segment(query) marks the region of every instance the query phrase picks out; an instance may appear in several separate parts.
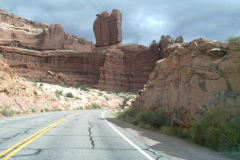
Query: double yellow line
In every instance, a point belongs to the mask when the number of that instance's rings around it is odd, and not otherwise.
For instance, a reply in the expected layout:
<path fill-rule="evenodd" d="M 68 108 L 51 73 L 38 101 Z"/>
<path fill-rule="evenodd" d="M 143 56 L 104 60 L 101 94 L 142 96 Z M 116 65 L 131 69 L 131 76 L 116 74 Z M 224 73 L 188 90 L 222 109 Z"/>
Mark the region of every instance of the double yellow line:
<path fill-rule="evenodd" d="M 39 131 L 28 137 L 24 139 L 18 143 L 14 145 L 6 150 L 0 153 L 0 157 L 2 157 L 2 159 L 0 160 L 7 160 L 16 154 L 16 153 L 20 151 L 25 147 L 44 134 L 54 127 L 56 126 L 67 119 L 68 119 L 80 113 L 75 113 L 70 115 L 69 115 L 53 123 Z"/>

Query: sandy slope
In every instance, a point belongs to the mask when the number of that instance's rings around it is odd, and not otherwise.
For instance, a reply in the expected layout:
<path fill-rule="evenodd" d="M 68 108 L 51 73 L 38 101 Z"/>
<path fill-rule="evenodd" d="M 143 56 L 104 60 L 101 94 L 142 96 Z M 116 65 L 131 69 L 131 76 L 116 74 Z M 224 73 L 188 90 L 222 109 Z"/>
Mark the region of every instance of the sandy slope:
<path fill-rule="evenodd" d="M 38 86 L 43 89 L 44 92 L 47 92 L 51 94 L 58 94 L 55 92 L 62 92 L 62 93 L 61 95 L 60 93 L 58 98 L 61 104 L 68 105 L 73 109 L 81 108 L 85 108 L 86 105 L 97 104 L 102 108 L 113 108 L 118 107 L 126 96 L 130 96 L 134 97 L 135 95 L 131 93 L 123 92 L 109 91 L 105 91 L 97 89 L 94 89 L 86 87 L 65 87 L 58 85 L 43 83 L 37 82 L 39 83 L 33 83 L 33 84 Z M 73 98 L 68 97 L 65 95 L 69 93 L 73 94 Z"/>
<path fill-rule="evenodd" d="M 67 108 L 65 107 L 59 103 L 57 99 L 54 95 L 43 92 L 42 90 L 36 87 L 35 87 L 28 82 L 27 82 L 23 79 L 15 75 L 14 74 L 11 70 L 6 62 L 3 58 L 0 58 L 0 117 L 4 116 L 3 115 L 7 116 L 11 116 L 15 114 L 19 114 L 33 112 L 41 112 L 53 110 L 63 110 Z"/>

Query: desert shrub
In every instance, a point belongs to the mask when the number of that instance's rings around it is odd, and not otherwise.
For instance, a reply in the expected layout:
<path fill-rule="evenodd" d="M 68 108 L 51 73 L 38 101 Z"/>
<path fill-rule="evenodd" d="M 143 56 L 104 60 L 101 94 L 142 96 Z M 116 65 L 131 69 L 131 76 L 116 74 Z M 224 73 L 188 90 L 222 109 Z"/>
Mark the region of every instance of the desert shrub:
<path fill-rule="evenodd" d="M 74 98 L 73 94 L 70 92 L 66 94 L 66 97 L 70 98 Z"/>
<path fill-rule="evenodd" d="M 217 108 L 214 109 L 206 111 L 202 116 L 201 116 L 193 122 L 191 130 L 192 138 L 192 139 L 195 143 L 219 150 L 240 150 L 240 110 L 236 111 L 232 111 L 228 109 Z"/>
<path fill-rule="evenodd" d="M 79 83 L 78 83 L 73 87 L 78 88 L 82 85 Z"/>
<path fill-rule="evenodd" d="M 166 124 L 167 118 L 168 117 L 161 112 L 163 111 L 143 111 L 141 112 L 137 115 L 135 123 L 138 124 L 145 124 L 150 126 L 156 129 L 161 127 L 162 125 Z"/>
<path fill-rule="evenodd" d="M 59 86 L 66 88 L 72 87 L 70 85 L 62 83 L 63 84 L 59 84 Z"/>
<path fill-rule="evenodd" d="M 51 110 L 48 108 L 44 108 L 45 113 L 46 112 L 50 112 Z"/>
<path fill-rule="evenodd" d="M 0 55 L 0 58 L 3 59 L 4 59 L 4 57 L 1 53 Z"/>
<path fill-rule="evenodd" d="M 107 91 L 107 94 L 112 94 L 112 92 L 111 91 Z"/>
<path fill-rule="evenodd" d="M 38 111 L 34 108 L 31 108 L 31 112 L 35 113 L 36 112 Z"/>
<path fill-rule="evenodd" d="M 79 97 L 75 97 L 75 99 L 81 100 L 81 98 Z"/>
<path fill-rule="evenodd" d="M 12 116 L 18 112 L 15 112 L 12 108 L 11 110 L 10 106 L 6 105 L 4 105 L 0 107 L 0 112 L 3 116 L 8 117 Z"/>
<path fill-rule="evenodd" d="M 240 36 L 235 36 L 237 37 L 231 37 L 226 40 L 227 42 L 232 43 L 237 41 L 240 40 Z"/>
<path fill-rule="evenodd" d="M 127 120 L 131 119 L 135 119 L 137 114 L 138 113 L 136 109 L 132 107 L 131 107 L 127 109 L 126 109 L 118 115 L 118 117 L 126 120 L 129 119 Z"/>
<path fill-rule="evenodd" d="M 103 94 L 104 93 L 100 92 L 99 91 L 98 96 L 103 96 Z"/>
<path fill-rule="evenodd" d="M 60 99 L 60 96 L 63 95 L 61 90 L 56 90 L 55 92 L 55 96 L 59 99 Z"/>
<path fill-rule="evenodd" d="M 98 104 L 94 103 L 90 104 L 89 104 L 85 106 L 85 109 L 89 110 L 90 109 L 97 109 L 101 108 Z"/>
<path fill-rule="evenodd" d="M 131 107 L 131 108 L 126 109 L 122 112 L 119 114 L 119 118 L 121 118 L 131 122 L 136 125 L 138 125 L 145 128 L 151 128 L 158 129 L 162 126 L 167 123 L 168 119 L 168 118 L 162 111 L 158 110 L 154 111 L 150 110 L 146 111 L 142 111 L 138 112 L 135 108 Z"/>
<path fill-rule="evenodd" d="M 41 76 L 39 79 L 39 82 L 43 82 L 43 78 Z"/>
<path fill-rule="evenodd" d="M 120 92 L 121 94 L 121 90 L 120 89 L 116 89 L 115 93 L 118 95 Z"/>
<path fill-rule="evenodd" d="M 82 85 L 81 90 L 86 91 L 90 91 L 88 86 L 83 86 Z"/>

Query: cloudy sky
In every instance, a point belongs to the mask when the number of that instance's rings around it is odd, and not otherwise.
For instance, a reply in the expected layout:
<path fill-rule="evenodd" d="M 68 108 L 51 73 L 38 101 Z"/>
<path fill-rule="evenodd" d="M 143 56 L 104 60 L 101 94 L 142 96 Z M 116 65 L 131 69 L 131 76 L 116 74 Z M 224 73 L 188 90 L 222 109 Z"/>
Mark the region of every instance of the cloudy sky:
<path fill-rule="evenodd" d="M 169 35 L 174 38 L 181 34 L 187 42 L 196 38 L 203 37 L 210 39 L 223 41 L 232 36 L 240 36 L 240 0 L 0 0 L 0 8 L 17 15 L 34 21 L 52 24 L 61 24 L 66 32 L 82 37 L 94 42 L 95 40 L 92 28 L 92 26 L 97 14 L 106 10 L 110 12 L 115 8 L 121 10 L 123 18 L 122 24 L 123 34 L 123 43 L 136 43 L 148 45 L 154 40 L 159 41 L 161 35 Z"/>

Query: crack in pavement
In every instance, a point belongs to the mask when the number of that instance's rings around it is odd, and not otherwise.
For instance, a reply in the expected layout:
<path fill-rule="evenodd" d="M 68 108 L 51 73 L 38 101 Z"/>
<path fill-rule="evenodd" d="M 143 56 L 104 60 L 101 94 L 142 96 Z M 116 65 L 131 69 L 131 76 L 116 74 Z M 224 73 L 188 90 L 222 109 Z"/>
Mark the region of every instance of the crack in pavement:
<path fill-rule="evenodd" d="M 164 157 L 158 154 L 153 150 L 150 148 L 145 148 L 147 149 L 143 149 L 150 152 L 156 156 L 157 156 L 156 159 L 157 160 L 158 160 L 162 157 Z"/>
<path fill-rule="evenodd" d="M 29 128 L 21 132 L 19 132 L 11 136 L 4 138 L 0 138 L 0 139 L 5 140 L 9 140 L 23 134 L 29 134 L 29 131 L 33 128 Z M 2 141 L 1 143 L 3 143 Z"/>
<path fill-rule="evenodd" d="M 91 141 L 91 145 L 93 149 L 95 148 L 94 139 L 93 141 L 92 131 L 91 130 L 93 126 L 91 122 L 88 121 L 88 123 L 90 127 L 88 127 L 88 131 L 89 135 L 88 133 L 89 139 Z"/>
<path fill-rule="evenodd" d="M 19 157 L 32 156 L 40 154 L 42 151 L 42 149 L 36 149 L 28 148 L 26 149 L 35 150 L 36 152 L 30 154 L 26 154 L 20 155 L 22 154 L 18 155 L 12 157 Z"/>
<path fill-rule="evenodd" d="M 19 132 L 11 136 L 4 138 L 0 138 L 1 139 L 5 140 L 9 140 L 16 137 L 21 134 L 23 133 L 21 132 Z"/>

